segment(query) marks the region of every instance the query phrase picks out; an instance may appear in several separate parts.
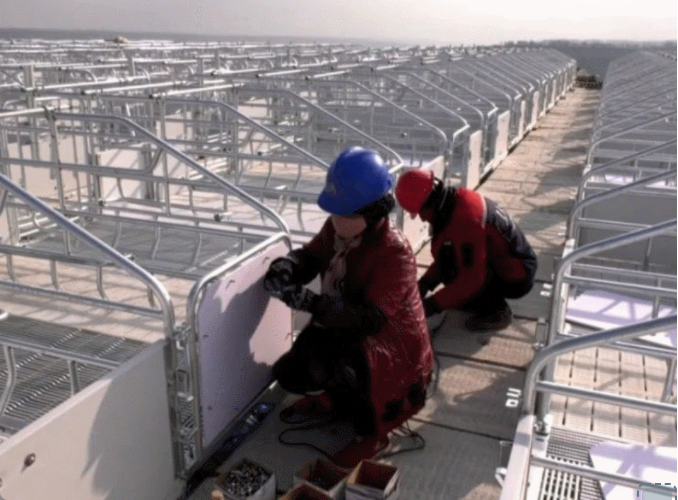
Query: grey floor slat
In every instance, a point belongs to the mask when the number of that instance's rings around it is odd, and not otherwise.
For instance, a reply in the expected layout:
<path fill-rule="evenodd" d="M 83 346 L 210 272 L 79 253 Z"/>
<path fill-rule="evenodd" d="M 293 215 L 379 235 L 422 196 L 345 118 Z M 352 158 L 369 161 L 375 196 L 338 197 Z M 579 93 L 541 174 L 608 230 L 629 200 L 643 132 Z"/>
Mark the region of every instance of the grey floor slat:
<path fill-rule="evenodd" d="M 427 447 L 423 450 L 385 459 L 384 461 L 397 466 L 401 474 L 401 499 L 414 500 L 451 499 L 468 500 L 489 500 L 498 499 L 501 491 L 494 478 L 494 472 L 499 463 L 500 441 L 489 438 L 437 427 L 433 425 L 418 423 L 412 427 L 425 438 Z"/>
<path fill-rule="evenodd" d="M 512 439 L 519 415 L 517 409 L 506 407 L 508 388 L 523 388 L 524 372 L 497 366 L 490 366 L 466 360 L 462 360 L 446 357 L 440 357 L 440 374 L 438 390 L 416 417 L 421 420 L 475 433 L 493 436 L 499 439 Z"/>
<path fill-rule="evenodd" d="M 454 356 L 471 357 L 475 360 L 497 363 L 519 367 L 525 366 L 532 360 L 534 353 L 533 347 L 536 323 L 531 320 L 515 320 L 509 328 L 488 334 L 488 344 L 482 345 L 480 341 L 480 335 L 467 331 L 463 322 L 467 315 L 459 312 L 449 311 L 446 315 L 445 321 L 435 333 L 433 339 L 433 343 L 436 353 Z"/>
<path fill-rule="evenodd" d="M 528 294 L 519 299 L 509 299 L 508 302 L 512 309 L 514 315 L 523 318 L 527 318 L 536 320 L 540 318 L 545 318 L 549 316 L 550 306 L 551 301 L 550 294 L 550 288 L 545 287 L 543 283 L 537 282 Z"/>

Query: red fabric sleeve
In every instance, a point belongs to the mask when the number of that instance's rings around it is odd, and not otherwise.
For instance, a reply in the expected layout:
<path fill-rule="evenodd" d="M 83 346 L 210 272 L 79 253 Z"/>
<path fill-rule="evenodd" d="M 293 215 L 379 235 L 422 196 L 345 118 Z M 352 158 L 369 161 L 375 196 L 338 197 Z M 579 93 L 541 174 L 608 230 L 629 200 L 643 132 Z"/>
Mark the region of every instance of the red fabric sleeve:
<path fill-rule="evenodd" d="M 457 236 L 453 243 L 456 255 L 458 274 L 454 280 L 439 290 L 432 297 L 439 309 L 456 309 L 472 298 L 480 291 L 486 279 L 487 261 L 487 250 L 482 229 L 478 227 L 458 227 Z M 472 266 L 465 265 L 462 255 L 464 251 L 461 247 L 469 245 L 472 250 Z"/>
<path fill-rule="evenodd" d="M 485 282 L 488 263 L 488 252 L 486 240 L 486 228 L 485 224 L 486 206 L 483 198 L 477 192 L 459 187 L 456 191 L 456 205 L 450 220 L 440 236 L 435 240 L 436 262 L 441 271 L 444 287 L 436 292 L 432 297 L 439 309 L 457 309 L 480 292 Z M 446 275 L 445 263 L 441 261 L 441 250 L 445 243 L 452 243 L 454 251 L 454 262 L 450 264 L 455 268 L 456 276 L 452 279 Z"/>
<path fill-rule="evenodd" d="M 419 279 L 419 281 L 428 285 L 431 290 L 441 282 L 439 269 L 435 261 L 434 261 L 425 272 Z"/>

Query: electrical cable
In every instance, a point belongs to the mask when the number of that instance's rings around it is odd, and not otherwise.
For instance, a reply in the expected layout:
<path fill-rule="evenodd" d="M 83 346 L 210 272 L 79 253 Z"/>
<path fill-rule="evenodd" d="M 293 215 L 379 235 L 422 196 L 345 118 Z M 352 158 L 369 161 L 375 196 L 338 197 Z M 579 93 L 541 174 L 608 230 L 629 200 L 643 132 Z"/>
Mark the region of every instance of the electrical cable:
<path fill-rule="evenodd" d="M 296 431 L 306 431 L 319 429 L 327 426 L 327 422 L 321 424 L 317 423 L 304 426 L 294 427 L 285 430 L 278 435 L 278 440 L 281 444 L 289 446 L 305 446 L 313 449 L 331 460 L 332 455 L 331 455 L 326 451 L 310 443 L 301 441 L 299 442 L 289 442 L 284 440 L 283 437 L 286 433 Z"/>
<path fill-rule="evenodd" d="M 389 453 L 377 454 L 376 459 L 387 458 L 397 455 L 419 450 L 424 449 L 426 445 L 426 441 L 421 435 L 410 428 L 408 420 L 392 431 L 394 436 L 405 439 L 410 437 L 414 443 L 413 447 L 397 450 Z M 297 442 L 284 441 L 285 434 L 295 431 L 307 431 L 319 429 L 327 426 L 328 422 L 310 424 L 305 426 L 292 427 L 285 430 L 278 435 L 278 440 L 281 444 L 289 446 L 306 446 L 316 451 L 331 460 L 332 456 L 326 451 L 308 442 L 301 441 Z M 434 365 L 431 380 L 427 389 L 426 399 L 430 399 L 434 395 L 438 388 L 440 371 L 440 363 L 437 355 L 434 354 Z"/>

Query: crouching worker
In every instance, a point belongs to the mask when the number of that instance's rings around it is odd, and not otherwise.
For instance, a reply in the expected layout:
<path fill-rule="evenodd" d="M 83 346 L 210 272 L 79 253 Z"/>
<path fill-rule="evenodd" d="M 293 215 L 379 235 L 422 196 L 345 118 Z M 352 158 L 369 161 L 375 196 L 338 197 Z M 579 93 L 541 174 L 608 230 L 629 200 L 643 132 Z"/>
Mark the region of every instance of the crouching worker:
<path fill-rule="evenodd" d="M 490 200 L 471 190 L 463 188 L 446 187 L 429 170 L 410 170 L 400 177 L 395 190 L 398 203 L 414 217 L 418 215 L 431 225 L 431 250 L 434 261 L 419 281 L 419 287 L 431 331 L 440 326 L 443 316 L 439 314 L 447 310 L 461 310 L 471 313 L 464 324 L 468 330 L 478 332 L 502 329 L 512 322 L 512 312 L 505 298 L 514 299 L 526 295 L 532 288 L 537 267 L 537 257 L 521 230 L 507 213 Z M 427 296 L 442 283 L 442 288 Z"/>
<path fill-rule="evenodd" d="M 320 419 L 349 421 L 354 425 L 357 438 L 332 458 L 339 466 L 354 467 L 360 460 L 372 457 L 388 445 L 388 433 L 422 408 L 433 365 L 433 356 L 422 303 L 417 284 L 415 259 L 409 243 L 387 217 L 396 204 L 390 192 L 393 182 L 385 163 L 376 152 L 356 147 L 345 150 L 329 168 L 324 189 L 318 199 L 319 206 L 331 214 L 320 231 L 308 244 L 272 262 L 264 280 L 264 287 L 292 308 L 312 313 L 312 320 L 302 331 L 289 351 L 274 364 L 273 375 L 286 391 L 307 395 L 280 414 L 285 423 L 303 423 Z M 319 273 L 321 277 L 321 293 L 317 294 L 302 286 L 313 280 Z"/>

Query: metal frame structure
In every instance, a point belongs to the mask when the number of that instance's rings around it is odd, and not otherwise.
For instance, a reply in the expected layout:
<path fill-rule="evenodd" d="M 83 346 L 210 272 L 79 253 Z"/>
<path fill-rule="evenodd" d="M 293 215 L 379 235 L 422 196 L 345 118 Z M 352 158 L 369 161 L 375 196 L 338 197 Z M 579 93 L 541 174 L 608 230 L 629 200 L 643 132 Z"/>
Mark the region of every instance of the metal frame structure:
<path fill-rule="evenodd" d="M 168 292 L 151 273 L 194 282 L 214 270 L 224 271 L 223 264 L 231 259 L 232 266 L 243 261 L 233 259 L 271 244 L 279 239 L 278 234 L 290 234 L 286 223 L 274 212 L 237 187 L 198 164 L 185 154 L 128 119 L 122 117 L 68 113 L 52 110 L 36 109 L 0 115 L 2 180 L 6 190 L 2 202 L 6 233 L 2 247 L 10 280 L 0 284 L 15 293 L 45 296 L 55 300 L 82 304 L 139 315 L 155 315 L 158 299 L 164 312 L 163 329 L 167 344 L 167 375 L 177 474 L 185 475 L 201 459 L 199 400 L 196 393 L 194 331 L 176 326 Z M 149 288 L 146 306 L 131 304 L 116 298 L 114 280 L 104 279 L 111 258 L 123 269 L 140 277 Z M 219 220 L 214 216 L 223 213 L 228 193 L 253 208 L 258 216 L 271 218 L 275 228 Z M 98 298 L 66 291 L 59 273 L 61 267 L 71 265 L 93 270 Z M 22 257 L 48 262 L 52 282 L 47 288 L 19 282 L 13 260 Z M 42 356 L 60 356 L 67 360 L 73 375 L 76 363 L 96 364 L 94 359 L 76 353 L 63 352 L 41 343 L 25 344 L 10 339 L 6 344 L 7 367 L 13 366 L 12 349 L 20 348 L 40 352 Z M 128 150 L 156 159 L 149 169 L 98 163 L 96 152 L 106 152 L 116 140 L 116 155 Z M 202 180 L 191 179 L 187 172 L 169 171 L 160 159 L 173 157 L 178 163 L 199 174 Z M 219 204 L 202 204 L 200 198 L 191 194 L 194 188 L 218 194 Z M 10 402 L 15 378 L 10 370 L 2 403 Z M 41 186 L 43 195 L 37 198 L 18 185 Z M 18 123 L 29 116 L 35 118 L 32 129 L 24 132 Z M 107 125 L 114 123 L 122 126 L 114 134 Z M 71 374 L 71 384 L 75 389 L 81 384 Z M 108 368 L 118 366 L 104 360 L 99 363 Z M 19 147 L 25 138 L 32 144 Z M 175 258 L 170 264 L 163 255 Z M 180 252 L 181 244 L 191 247 Z M 37 151 L 36 157 L 29 154 L 31 149 Z M 40 147 L 30 148 L 36 140 Z M 105 137 L 105 146 L 97 141 Z M 14 132 L 13 141 L 7 132 Z M 49 158 L 44 158 L 46 148 Z"/>
<path fill-rule="evenodd" d="M 502 500 L 525 498 L 546 498 L 546 483 L 560 492 L 559 498 L 571 498 L 575 487 L 581 489 L 582 481 L 588 481 L 589 489 L 586 498 L 598 498 L 595 480 L 638 488 L 637 478 L 595 470 L 588 456 L 589 447 L 606 440 L 601 436 L 589 440 L 581 431 L 552 425 L 549 394 L 555 393 L 573 398 L 591 400 L 623 408 L 632 408 L 676 417 L 676 405 L 671 403 L 676 373 L 676 349 L 644 340 L 649 333 L 670 331 L 676 324 L 676 106 L 668 100 L 675 95 L 675 64 L 655 54 L 637 52 L 610 63 L 575 205 L 568 220 L 568 242 L 555 274 L 550 319 L 543 343 L 527 373 L 523 398 L 523 416 L 519 425 L 502 493 Z M 656 402 L 595 389 L 583 388 L 554 381 L 558 356 L 588 347 L 600 347 L 667 360 L 667 369 L 663 392 Z M 651 305 L 651 316 L 644 321 L 607 329 L 576 327 L 569 323 L 567 313 L 572 299 L 587 291 L 609 292 Z M 641 74 L 653 77 L 639 80 Z M 662 311 L 671 310 L 666 317 Z"/>
<path fill-rule="evenodd" d="M 59 380 L 59 393 L 31 418 L 41 419 L 83 397 L 83 388 L 99 384 L 104 373 L 120 375 L 147 350 L 147 343 L 118 337 L 118 350 L 107 350 L 114 319 L 102 321 L 98 329 L 77 331 L 78 344 L 68 344 L 73 325 L 31 317 L 19 304 L 20 297 L 40 297 L 79 308 L 91 307 L 155 320 L 148 330 L 161 334 L 167 389 L 167 413 L 175 477 L 186 478 L 213 450 L 220 439 L 204 441 L 206 412 L 202 395 L 199 311 L 209 291 L 244 269 L 261 275 L 263 253 L 286 250 L 310 237 L 327 217 L 313 208 L 330 162 L 345 146 L 358 145 L 378 150 L 396 177 L 407 168 L 431 168 L 448 182 L 475 187 L 573 83 L 572 60 L 551 51 L 478 51 L 473 55 L 449 48 L 425 47 L 371 49 L 349 44 L 189 43 L 102 41 L 0 43 L 0 249 L 5 259 L 7 279 L 1 281 L 9 314 L 0 319 L 0 336 L 5 355 L 5 391 L 0 398 L 0 425 L 29 432 L 32 424 L 1 415 L 25 394 L 20 372 L 31 356 L 50 361 L 33 369 L 48 384 L 53 373 Z M 128 282 L 110 271 L 119 268 L 137 278 L 133 297 L 119 292 Z M 17 320 L 27 322 L 34 332 L 45 325 L 44 335 L 11 336 Z M 40 269 L 27 278 L 18 264 L 27 259 Z M 401 227 L 421 233 L 400 211 L 396 217 Z M 175 319 L 175 305 L 186 303 L 186 312 Z M 228 424 L 209 437 L 226 436 Z M 63 271 L 77 268 L 75 280 Z"/>

